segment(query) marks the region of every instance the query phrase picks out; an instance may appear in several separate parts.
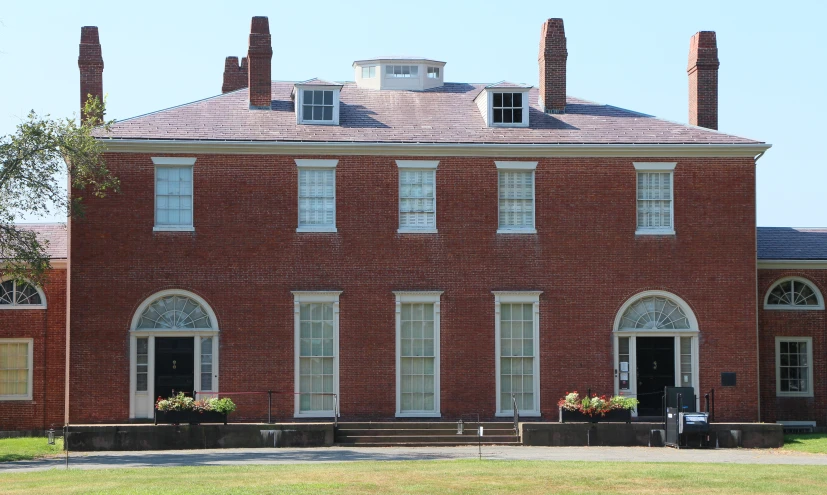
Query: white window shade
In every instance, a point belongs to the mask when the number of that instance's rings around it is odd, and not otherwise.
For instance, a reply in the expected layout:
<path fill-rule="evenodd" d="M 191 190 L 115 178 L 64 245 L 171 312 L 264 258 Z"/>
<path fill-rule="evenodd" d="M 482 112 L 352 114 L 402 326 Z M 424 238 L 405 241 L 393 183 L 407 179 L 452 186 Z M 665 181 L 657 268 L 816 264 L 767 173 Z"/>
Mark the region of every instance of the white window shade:
<path fill-rule="evenodd" d="M 506 170 L 499 170 L 499 231 L 534 231 L 534 171 Z"/>
<path fill-rule="evenodd" d="M 299 168 L 299 227 L 298 231 L 335 231 L 335 169 Z"/>
<path fill-rule="evenodd" d="M 189 227 L 193 226 L 192 201 L 193 190 L 192 175 L 192 166 L 179 167 L 171 166 L 156 166 L 155 223 L 156 227 Z"/>
<path fill-rule="evenodd" d="M 432 230 L 436 228 L 435 187 L 435 170 L 410 170 L 400 169 L 400 187 L 399 224 L 400 230 Z"/>

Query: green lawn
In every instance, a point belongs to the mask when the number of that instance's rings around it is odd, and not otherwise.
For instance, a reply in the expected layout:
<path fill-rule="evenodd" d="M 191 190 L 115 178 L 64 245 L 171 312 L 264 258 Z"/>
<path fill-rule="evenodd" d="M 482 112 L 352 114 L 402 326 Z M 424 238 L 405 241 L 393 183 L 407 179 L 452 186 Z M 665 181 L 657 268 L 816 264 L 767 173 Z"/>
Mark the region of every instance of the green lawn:
<path fill-rule="evenodd" d="M 46 437 L 24 437 L 22 438 L 14 438 L 0 439 L 0 462 L 20 460 L 28 460 L 55 454 L 60 454 L 63 450 L 63 442 L 62 438 L 55 438 L 55 445 L 48 445 Z"/>
<path fill-rule="evenodd" d="M 784 449 L 810 453 L 818 453 L 827 454 L 827 434 L 797 434 L 795 435 L 785 435 L 784 440 L 785 444 Z"/>
<path fill-rule="evenodd" d="M 575 494 L 591 493 L 610 494 L 753 494 L 774 493 L 823 495 L 827 480 L 827 470 L 824 466 L 637 463 L 461 460 L 452 461 L 354 462 L 267 466 L 254 465 L 244 466 L 125 469 L 121 470 L 55 470 L 43 472 L 0 474 L 3 495 L 47 493 L 51 495 L 90 493 L 95 494 L 300 494 L 451 494 L 494 494 L 498 495 L 548 493 Z"/>

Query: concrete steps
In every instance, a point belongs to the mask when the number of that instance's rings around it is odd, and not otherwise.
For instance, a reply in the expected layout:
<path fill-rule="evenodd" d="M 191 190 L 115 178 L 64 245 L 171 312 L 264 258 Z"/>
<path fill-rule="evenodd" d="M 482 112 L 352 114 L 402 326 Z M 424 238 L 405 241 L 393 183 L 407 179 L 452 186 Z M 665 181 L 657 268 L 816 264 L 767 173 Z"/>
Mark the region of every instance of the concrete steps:
<path fill-rule="evenodd" d="M 520 441 L 515 433 L 511 422 L 499 422 L 465 423 L 463 434 L 457 435 L 457 424 L 453 422 L 375 422 L 363 423 L 339 423 L 334 439 L 336 445 L 350 446 L 452 446 L 475 445 L 479 442 L 488 445 L 519 445 Z M 479 425 L 483 426 L 484 434 L 481 439 L 476 438 Z"/>

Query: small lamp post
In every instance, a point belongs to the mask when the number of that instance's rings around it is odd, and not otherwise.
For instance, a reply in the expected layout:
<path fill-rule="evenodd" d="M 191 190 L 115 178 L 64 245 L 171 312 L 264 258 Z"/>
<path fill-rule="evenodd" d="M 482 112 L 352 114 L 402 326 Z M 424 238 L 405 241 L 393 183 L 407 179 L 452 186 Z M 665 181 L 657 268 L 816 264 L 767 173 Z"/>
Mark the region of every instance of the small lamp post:
<path fill-rule="evenodd" d="M 464 424 L 462 419 L 459 419 L 457 423 L 457 435 L 462 435 L 464 430 Z"/>

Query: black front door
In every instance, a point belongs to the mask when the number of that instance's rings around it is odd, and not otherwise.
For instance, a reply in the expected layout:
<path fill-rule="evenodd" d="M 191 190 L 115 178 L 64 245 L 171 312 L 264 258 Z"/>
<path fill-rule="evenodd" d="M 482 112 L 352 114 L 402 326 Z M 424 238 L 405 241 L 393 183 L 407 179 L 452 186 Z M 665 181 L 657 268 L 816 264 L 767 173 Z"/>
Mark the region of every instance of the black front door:
<path fill-rule="evenodd" d="M 636 337 L 637 376 L 638 416 L 661 416 L 664 387 L 675 385 L 674 337 Z"/>
<path fill-rule="evenodd" d="M 191 396 L 194 386 L 194 337 L 155 337 L 155 393 L 156 397 L 166 398 L 183 391 Z"/>

